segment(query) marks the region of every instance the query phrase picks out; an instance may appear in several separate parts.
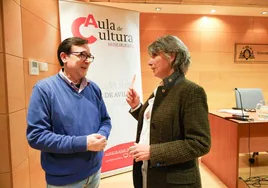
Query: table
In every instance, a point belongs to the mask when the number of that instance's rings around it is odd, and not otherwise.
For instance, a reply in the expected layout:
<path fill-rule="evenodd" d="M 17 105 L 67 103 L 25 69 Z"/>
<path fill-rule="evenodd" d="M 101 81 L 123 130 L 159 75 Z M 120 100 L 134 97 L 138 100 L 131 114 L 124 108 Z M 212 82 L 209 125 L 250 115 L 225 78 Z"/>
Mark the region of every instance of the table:
<path fill-rule="evenodd" d="M 232 119 L 225 119 L 225 117 L 231 116 L 231 114 L 215 112 L 209 112 L 209 118 L 211 130 L 211 135 L 212 143 L 210 152 L 206 155 L 201 158 L 201 162 L 211 170 L 228 188 L 238 188 L 238 180 L 239 176 L 238 172 L 239 166 L 239 153 L 260 152 L 264 151 L 268 151 L 268 121 L 261 121 L 257 119 L 256 113 L 250 113 L 250 118 L 254 118 L 255 120 L 251 122 L 234 120 Z"/>

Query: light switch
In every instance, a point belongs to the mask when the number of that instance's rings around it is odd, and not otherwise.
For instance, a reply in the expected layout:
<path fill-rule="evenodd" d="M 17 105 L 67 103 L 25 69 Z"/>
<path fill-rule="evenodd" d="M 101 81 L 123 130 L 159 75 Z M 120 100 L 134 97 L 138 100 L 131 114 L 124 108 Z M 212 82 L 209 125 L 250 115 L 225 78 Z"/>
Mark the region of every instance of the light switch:
<path fill-rule="evenodd" d="M 44 62 L 39 62 L 39 70 L 42 71 L 48 71 L 48 63 Z"/>
<path fill-rule="evenodd" d="M 39 75 L 39 63 L 37 61 L 33 60 L 29 60 L 29 74 L 32 75 Z"/>

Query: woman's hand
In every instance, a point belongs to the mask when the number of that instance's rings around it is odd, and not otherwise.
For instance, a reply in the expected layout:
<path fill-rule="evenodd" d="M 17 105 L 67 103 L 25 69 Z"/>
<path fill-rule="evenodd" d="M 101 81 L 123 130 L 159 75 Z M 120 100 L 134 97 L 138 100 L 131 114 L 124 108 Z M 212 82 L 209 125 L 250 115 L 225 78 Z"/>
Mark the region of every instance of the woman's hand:
<path fill-rule="evenodd" d="M 129 154 L 132 155 L 136 162 L 145 160 L 149 160 L 150 158 L 150 145 L 147 145 L 134 143 L 134 146 L 130 147 L 129 150 Z"/>
<path fill-rule="evenodd" d="M 129 88 L 127 92 L 127 96 L 126 100 L 128 104 L 129 104 L 132 109 L 136 108 L 140 103 L 140 98 L 136 91 L 132 88 Z"/>

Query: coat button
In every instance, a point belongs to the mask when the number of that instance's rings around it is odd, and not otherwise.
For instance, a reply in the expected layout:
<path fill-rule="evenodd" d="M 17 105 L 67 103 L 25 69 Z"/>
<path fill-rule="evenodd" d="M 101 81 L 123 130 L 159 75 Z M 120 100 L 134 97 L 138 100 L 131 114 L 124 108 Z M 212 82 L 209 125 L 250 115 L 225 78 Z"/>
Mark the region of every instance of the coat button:
<path fill-rule="evenodd" d="M 164 165 L 164 162 L 159 162 L 155 164 L 157 165 L 155 166 L 160 167 Z"/>
<path fill-rule="evenodd" d="M 165 89 L 162 89 L 162 93 L 165 93 Z"/>

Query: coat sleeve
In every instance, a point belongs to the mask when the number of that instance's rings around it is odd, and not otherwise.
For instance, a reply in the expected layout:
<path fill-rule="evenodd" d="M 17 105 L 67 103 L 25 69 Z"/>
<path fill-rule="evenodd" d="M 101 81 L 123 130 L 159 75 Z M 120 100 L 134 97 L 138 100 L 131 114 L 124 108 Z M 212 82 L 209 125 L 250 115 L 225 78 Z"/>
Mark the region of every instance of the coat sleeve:
<path fill-rule="evenodd" d="M 140 111 L 143 105 L 140 103 L 137 109 L 133 110 L 133 112 L 130 108 L 129 113 L 137 120 L 138 120 Z"/>

